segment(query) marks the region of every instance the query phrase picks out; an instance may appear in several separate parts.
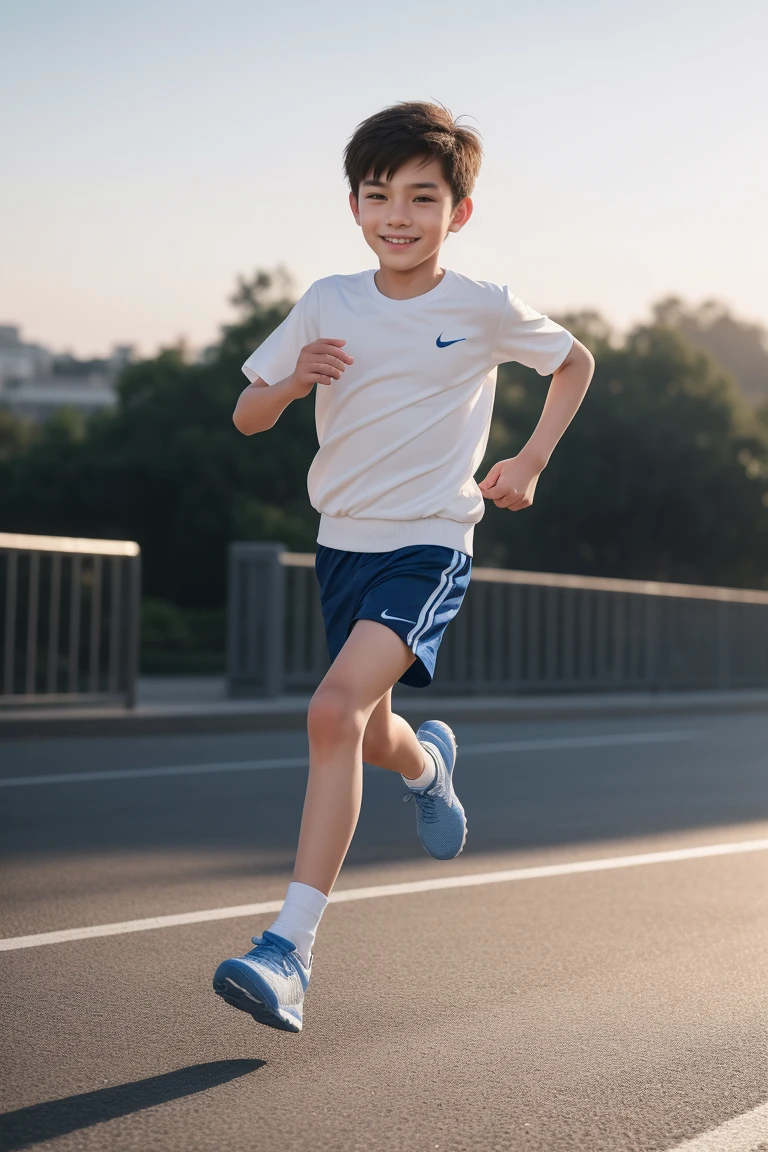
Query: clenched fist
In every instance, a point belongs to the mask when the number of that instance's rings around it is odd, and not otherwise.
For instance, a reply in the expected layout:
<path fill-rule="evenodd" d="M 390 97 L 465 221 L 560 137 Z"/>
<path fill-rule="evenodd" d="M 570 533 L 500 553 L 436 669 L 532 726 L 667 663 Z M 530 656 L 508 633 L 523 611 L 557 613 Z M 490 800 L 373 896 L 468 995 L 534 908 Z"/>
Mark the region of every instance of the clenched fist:
<path fill-rule="evenodd" d="M 480 491 L 485 498 L 492 500 L 497 507 L 516 511 L 531 507 L 540 471 L 536 471 L 519 456 L 501 461 L 493 465 L 485 479 L 479 483 Z"/>
<path fill-rule="evenodd" d="M 307 396 L 315 383 L 327 385 L 340 378 L 346 366 L 354 363 L 354 359 L 342 350 L 347 341 L 340 339 L 322 338 L 302 348 L 292 378 L 293 387 L 298 397 Z"/>

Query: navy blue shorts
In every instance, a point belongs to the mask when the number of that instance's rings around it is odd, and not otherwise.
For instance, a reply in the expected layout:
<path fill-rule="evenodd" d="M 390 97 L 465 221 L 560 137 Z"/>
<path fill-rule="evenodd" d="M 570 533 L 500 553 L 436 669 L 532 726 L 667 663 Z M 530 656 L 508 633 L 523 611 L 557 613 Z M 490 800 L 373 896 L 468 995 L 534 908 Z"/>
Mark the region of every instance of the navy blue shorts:
<path fill-rule="evenodd" d="M 442 546 L 418 545 L 381 553 L 357 553 L 319 546 L 316 555 L 316 567 L 329 654 L 333 662 L 343 646 L 355 621 L 362 619 L 380 622 L 395 631 L 413 652 L 416 659 L 400 679 L 402 683 L 416 687 L 426 687 L 432 682 L 438 649 L 446 626 L 459 610 L 470 578 L 472 561 L 465 553 Z"/>

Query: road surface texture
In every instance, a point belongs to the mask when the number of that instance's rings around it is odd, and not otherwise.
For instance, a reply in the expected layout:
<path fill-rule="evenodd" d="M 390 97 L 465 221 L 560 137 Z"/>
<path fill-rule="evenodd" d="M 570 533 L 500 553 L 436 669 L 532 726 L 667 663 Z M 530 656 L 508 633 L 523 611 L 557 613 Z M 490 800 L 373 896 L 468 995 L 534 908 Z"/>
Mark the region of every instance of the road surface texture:
<path fill-rule="evenodd" d="M 470 821 L 466 852 L 445 865 L 424 855 L 398 777 L 367 768 L 362 821 L 337 889 L 363 898 L 331 903 L 322 923 L 301 1036 L 268 1031 L 214 997 L 209 981 L 219 960 L 248 950 L 250 936 L 268 926 L 289 878 L 306 772 L 304 739 L 298 732 L 9 741 L 0 743 L 0 851 L 2 855 L 2 1087 L 0 1149 L 231 1152 L 272 1149 L 282 1152 L 518 1152 L 758 1152 L 768 1145 L 768 716 L 748 713 L 461 726 L 456 782 Z M 147 927 L 139 922 L 186 913 L 186 922 Z M 106 924 L 103 936 L 79 931 Z"/>

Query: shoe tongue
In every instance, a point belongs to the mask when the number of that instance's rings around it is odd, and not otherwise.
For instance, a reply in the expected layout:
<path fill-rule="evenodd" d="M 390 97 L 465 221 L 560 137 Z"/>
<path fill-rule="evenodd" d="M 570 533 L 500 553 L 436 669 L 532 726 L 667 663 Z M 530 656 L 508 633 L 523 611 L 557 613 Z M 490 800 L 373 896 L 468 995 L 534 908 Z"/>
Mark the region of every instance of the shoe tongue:
<path fill-rule="evenodd" d="M 262 941 L 273 944 L 286 954 L 296 950 L 296 945 L 291 941 L 277 934 L 267 930 L 262 935 Z"/>

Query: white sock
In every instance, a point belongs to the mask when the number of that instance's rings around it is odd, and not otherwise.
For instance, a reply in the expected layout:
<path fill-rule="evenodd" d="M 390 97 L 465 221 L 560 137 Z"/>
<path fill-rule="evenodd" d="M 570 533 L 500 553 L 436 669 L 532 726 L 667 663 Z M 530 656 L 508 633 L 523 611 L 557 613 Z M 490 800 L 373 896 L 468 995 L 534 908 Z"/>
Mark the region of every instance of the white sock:
<path fill-rule="evenodd" d="M 433 782 L 436 776 L 437 770 L 430 746 L 422 744 L 425 752 L 424 769 L 421 775 L 415 779 L 409 779 L 403 776 L 402 778 L 407 786 L 413 790 L 423 790 L 429 787 Z"/>
<path fill-rule="evenodd" d="M 309 965 L 318 925 L 329 899 L 320 891 L 305 884 L 297 882 L 290 882 L 283 906 L 277 918 L 270 927 L 269 931 L 286 939 L 294 944 L 301 959 L 305 966 Z"/>

